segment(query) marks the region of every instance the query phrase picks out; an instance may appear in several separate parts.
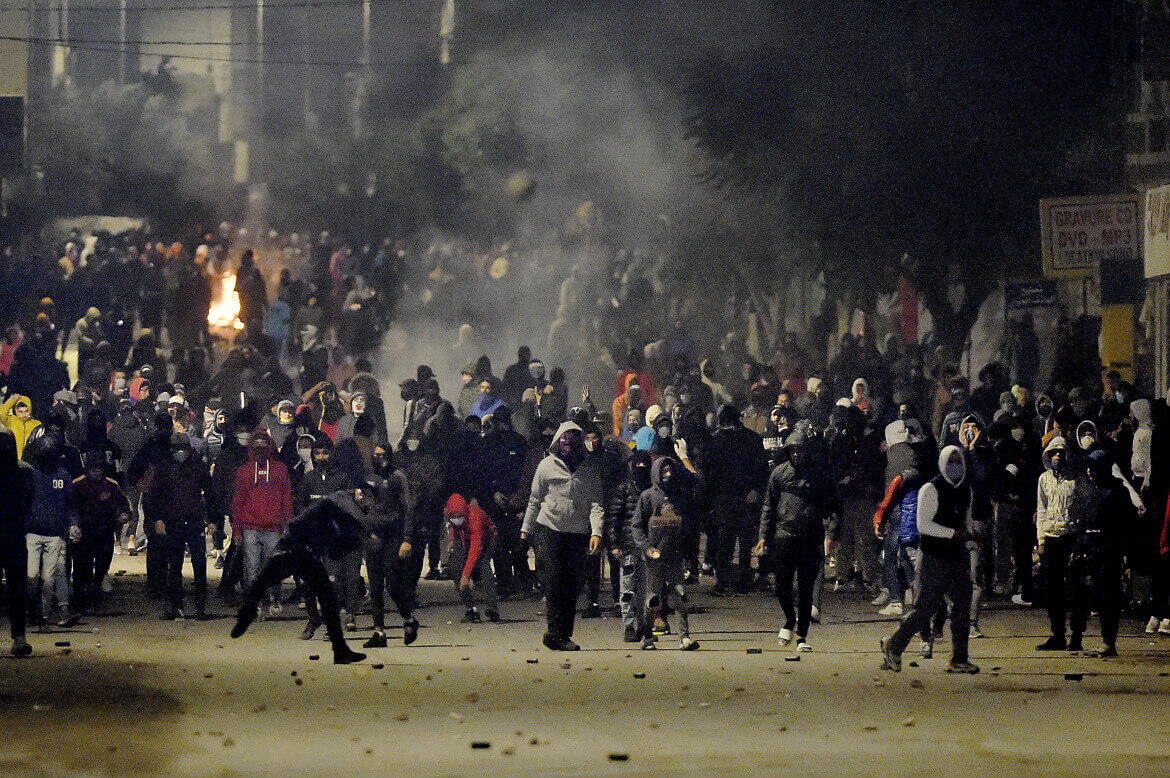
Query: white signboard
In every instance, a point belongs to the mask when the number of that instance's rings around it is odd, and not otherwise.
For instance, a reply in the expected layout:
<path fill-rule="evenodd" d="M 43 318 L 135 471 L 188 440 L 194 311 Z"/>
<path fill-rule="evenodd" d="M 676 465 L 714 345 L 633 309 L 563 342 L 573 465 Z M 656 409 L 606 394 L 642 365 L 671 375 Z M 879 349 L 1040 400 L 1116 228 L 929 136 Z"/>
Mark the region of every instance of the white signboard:
<path fill-rule="evenodd" d="M 1149 190 L 1145 194 L 1144 243 L 1144 274 L 1147 279 L 1170 275 L 1170 184 Z"/>
<path fill-rule="evenodd" d="M 1135 262 L 1140 261 L 1142 246 L 1139 215 L 1140 202 L 1138 194 L 1113 195 L 1042 200 L 1040 211 L 1044 277 L 1052 279 L 1077 279 L 1098 274 L 1102 259 L 1130 258 Z"/>

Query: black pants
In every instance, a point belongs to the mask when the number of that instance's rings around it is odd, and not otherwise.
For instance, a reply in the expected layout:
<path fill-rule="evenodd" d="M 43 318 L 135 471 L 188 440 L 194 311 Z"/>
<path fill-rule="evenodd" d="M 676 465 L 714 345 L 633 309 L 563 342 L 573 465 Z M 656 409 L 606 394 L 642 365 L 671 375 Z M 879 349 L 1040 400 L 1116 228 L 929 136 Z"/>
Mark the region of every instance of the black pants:
<path fill-rule="evenodd" d="M 113 551 L 113 545 L 116 540 L 116 525 L 111 524 L 103 527 L 84 528 L 80 540 L 72 546 L 74 592 L 73 597 L 75 611 L 84 616 L 90 607 L 100 601 L 102 584 L 111 566 Z"/>
<path fill-rule="evenodd" d="M 236 586 L 243 583 L 243 547 L 242 540 L 234 539 L 228 547 L 225 555 L 223 568 L 219 586 L 219 594 L 223 596 L 233 593 Z"/>
<path fill-rule="evenodd" d="M 752 511 L 741 496 L 730 494 L 718 495 L 715 501 L 714 514 L 716 520 L 717 544 L 715 567 L 717 585 L 723 588 L 737 587 L 744 590 L 750 588 L 752 582 L 751 553 L 756 540 L 758 521 L 752 518 Z M 738 572 L 732 563 L 738 545 Z"/>
<path fill-rule="evenodd" d="M 824 563 L 823 541 L 820 537 L 811 539 L 785 538 L 777 539 L 770 550 L 775 572 L 775 591 L 785 616 L 785 629 L 794 630 L 799 638 L 807 637 L 813 602 L 814 587 L 818 574 Z M 794 579 L 798 596 L 794 606 L 793 595 Z"/>
<path fill-rule="evenodd" d="M 160 595 L 165 593 L 167 576 L 166 557 L 166 548 L 168 544 L 164 538 L 157 535 L 155 527 L 156 521 L 160 518 L 165 522 L 171 517 L 160 517 L 151 513 L 146 515 L 146 525 L 145 529 L 148 540 L 146 552 L 146 577 L 149 591 L 153 594 Z"/>
<path fill-rule="evenodd" d="M 1036 541 L 1036 528 L 1031 516 L 1020 510 L 1014 510 L 1013 517 L 1014 573 L 1015 577 L 1014 585 L 1019 589 L 1021 597 L 1028 603 L 1034 602 L 1033 553 Z"/>
<path fill-rule="evenodd" d="M 365 561 L 368 575 L 373 623 L 375 628 L 384 628 L 385 594 L 387 588 L 400 615 L 404 621 L 410 621 L 415 607 L 415 580 L 410 579 L 414 568 L 410 558 L 400 559 L 398 555 L 401 539 L 392 539 L 367 537 L 364 546 Z"/>
<path fill-rule="evenodd" d="M 527 548 L 520 538 L 521 518 L 510 510 L 493 507 L 491 516 L 497 530 L 497 553 L 493 561 L 499 590 L 502 596 L 509 596 L 516 592 L 531 592 L 531 573 L 528 563 Z"/>
<path fill-rule="evenodd" d="M 1051 537 L 1046 539 L 1044 544 L 1043 571 L 1046 586 L 1047 608 L 1052 636 L 1063 638 L 1065 634 L 1066 619 L 1068 614 L 1068 592 L 1069 564 L 1073 548 L 1074 538 L 1068 535 L 1061 537 Z"/>
<path fill-rule="evenodd" d="M 898 656 L 903 652 L 914 634 L 927 632 L 931 621 L 949 598 L 951 606 L 952 660 L 957 663 L 966 662 L 968 657 L 970 606 L 972 591 L 969 553 L 964 549 L 957 553 L 945 556 L 923 551 L 919 574 L 920 590 L 913 609 L 889 640 L 889 650 Z"/>
<path fill-rule="evenodd" d="M 538 553 L 541 558 L 541 568 L 546 599 L 547 634 L 556 642 L 570 639 L 573 633 L 576 605 L 582 587 L 589 540 L 589 535 L 559 532 L 542 525 L 537 527 Z"/>
<path fill-rule="evenodd" d="M 203 531 L 205 526 L 199 518 L 185 523 L 176 521 L 169 524 L 167 534 L 156 539 L 164 549 L 164 559 L 167 597 L 170 607 L 176 610 L 183 609 L 184 597 L 183 568 L 185 550 L 190 555 L 195 591 L 195 605 L 201 612 L 206 604 L 207 579 L 206 574 L 206 551 Z"/>
<path fill-rule="evenodd" d="M 0 567 L 2 567 L 7 591 L 8 614 L 10 622 L 10 632 L 13 639 L 24 636 L 26 631 L 26 620 L 28 616 L 27 551 L 24 536 L 0 537 Z"/>
<path fill-rule="evenodd" d="M 342 629 L 338 604 L 334 588 L 321 561 L 304 548 L 283 549 L 265 563 L 256 579 L 246 592 L 243 607 L 258 607 L 260 602 L 274 587 L 287 578 L 294 576 L 304 583 L 308 595 L 318 602 L 328 636 L 335 654 L 344 654 L 349 651 Z"/>
<path fill-rule="evenodd" d="M 416 522 L 416 534 L 422 541 L 413 554 L 420 569 L 425 555 L 428 569 L 438 571 L 440 567 L 440 560 L 442 556 L 442 533 L 445 528 L 445 521 L 443 517 L 444 502 L 435 500 L 420 500 L 415 510 Z"/>
<path fill-rule="evenodd" d="M 1089 611 L 1095 604 L 1099 615 L 1103 643 L 1110 647 L 1115 646 L 1119 625 L 1121 601 L 1122 556 L 1120 549 L 1087 549 L 1077 549 L 1070 562 L 1070 587 L 1072 595 L 1071 633 L 1074 639 L 1081 636 L 1087 623 Z"/>

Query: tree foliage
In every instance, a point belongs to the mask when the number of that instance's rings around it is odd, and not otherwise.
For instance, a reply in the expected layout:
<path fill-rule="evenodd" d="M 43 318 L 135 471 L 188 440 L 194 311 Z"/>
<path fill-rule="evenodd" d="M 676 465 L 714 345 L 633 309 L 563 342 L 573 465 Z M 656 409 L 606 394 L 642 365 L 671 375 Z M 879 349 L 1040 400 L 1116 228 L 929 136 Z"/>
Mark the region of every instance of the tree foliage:
<path fill-rule="evenodd" d="M 1098 161 L 1121 158 L 1117 125 L 1124 58 L 1118 3 L 1057 0 L 943 0 L 939 2 L 819 0 L 788 16 L 774 6 L 759 8 L 752 34 L 706 49 L 685 67 L 686 131 L 708 157 L 702 179 L 723 189 L 773 202 L 793 215 L 799 233 L 822 247 L 828 278 L 841 284 L 840 293 L 890 286 L 902 255 L 910 256 L 903 269 L 917 282 L 944 337 L 964 337 L 989 289 L 1018 255 L 1035 255 L 1037 201 L 1040 197 L 1101 191 L 1118 184 L 1117 168 Z M 952 316 L 943 279 L 963 282 L 968 292 L 963 309 Z M 1087 138 L 1098 144 L 1080 164 Z"/>

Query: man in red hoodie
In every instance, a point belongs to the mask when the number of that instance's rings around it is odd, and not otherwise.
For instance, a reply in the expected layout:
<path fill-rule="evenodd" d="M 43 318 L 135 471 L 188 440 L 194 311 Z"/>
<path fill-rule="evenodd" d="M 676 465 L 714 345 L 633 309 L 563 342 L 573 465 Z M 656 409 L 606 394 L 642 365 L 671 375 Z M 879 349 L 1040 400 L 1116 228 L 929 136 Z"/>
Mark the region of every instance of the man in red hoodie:
<path fill-rule="evenodd" d="M 489 621 L 495 622 L 500 621 L 496 585 L 491 563 L 496 551 L 497 535 L 494 525 L 484 510 L 473 500 L 469 505 L 461 495 L 456 493 L 449 498 L 444 512 L 449 526 L 451 542 L 452 568 L 461 571 L 456 586 L 467 609 L 462 623 L 479 623 L 480 619 L 472 589 L 472 574 L 478 571 L 479 585 L 483 587 L 486 601 L 486 614 Z"/>
<path fill-rule="evenodd" d="M 255 581 L 265 562 L 277 552 L 277 545 L 293 516 L 291 483 L 287 469 L 276 457 L 274 443 L 266 431 L 258 430 L 251 437 L 248 448 L 249 459 L 237 470 L 232 505 L 232 522 L 235 536 L 242 539 L 244 558 L 244 580 L 245 590 Z M 274 592 L 270 613 L 276 616 L 281 610 L 278 587 Z"/>

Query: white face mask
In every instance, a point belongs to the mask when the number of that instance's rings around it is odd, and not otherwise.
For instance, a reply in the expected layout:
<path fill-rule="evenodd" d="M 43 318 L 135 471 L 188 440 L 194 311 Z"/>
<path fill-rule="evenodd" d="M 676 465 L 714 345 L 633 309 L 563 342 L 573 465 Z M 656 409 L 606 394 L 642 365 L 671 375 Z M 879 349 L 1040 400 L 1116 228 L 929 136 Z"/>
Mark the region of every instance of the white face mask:
<path fill-rule="evenodd" d="M 299 457 L 302 462 L 309 463 L 312 457 L 312 452 L 311 448 L 298 448 L 297 451 Z"/>
<path fill-rule="evenodd" d="M 1017 442 L 1023 441 L 1024 434 L 1024 430 L 1017 428 L 1011 430 L 1011 434 L 1012 438 Z"/>
<path fill-rule="evenodd" d="M 1124 393 L 1119 390 L 1114 392 L 1115 400 L 1120 403 L 1124 402 Z"/>
<path fill-rule="evenodd" d="M 173 452 L 173 457 L 175 461 L 180 462 L 185 462 L 189 457 L 190 451 L 181 449 Z"/>
<path fill-rule="evenodd" d="M 114 387 L 116 391 L 121 391 L 125 389 L 126 385 L 126 381 L 124 377 L 116 377 L 114 380 Z"/>
<path fill-rule="evenodd" d="M 408 439 L 406 442 L 406 446 L 407 450 L 413 452 L 418 450 L 419 446 L 419 441 L 415 439 Z"/>
<path fill-rule="evenodd" d="M 592 452 L 595 450 L 596 442 L 591 439 L 586 439 L 585 443 L 585 447 L 587 451 Z"/>
<path fill-rule="evenodd" d="M 1087 450 L 1091 448 L 1095 441 L 1095 436 L 1085 434 L 1081 436 L 1079 440 L 1082 448 Z"/>
<path fill-rule="evenodd" d="M 246 446 L 251 438 L 250 434 L 246 433 L 237 433 L 235 437 L 237 441 L 240 445 Z"/>
<path fill-rule="evenodd" d="M 461 514 L 453 514 L 448 516 L 448 520 L 453 526 L 458 527 L 462 526 L 465 521 L 465 517 Z"/>

